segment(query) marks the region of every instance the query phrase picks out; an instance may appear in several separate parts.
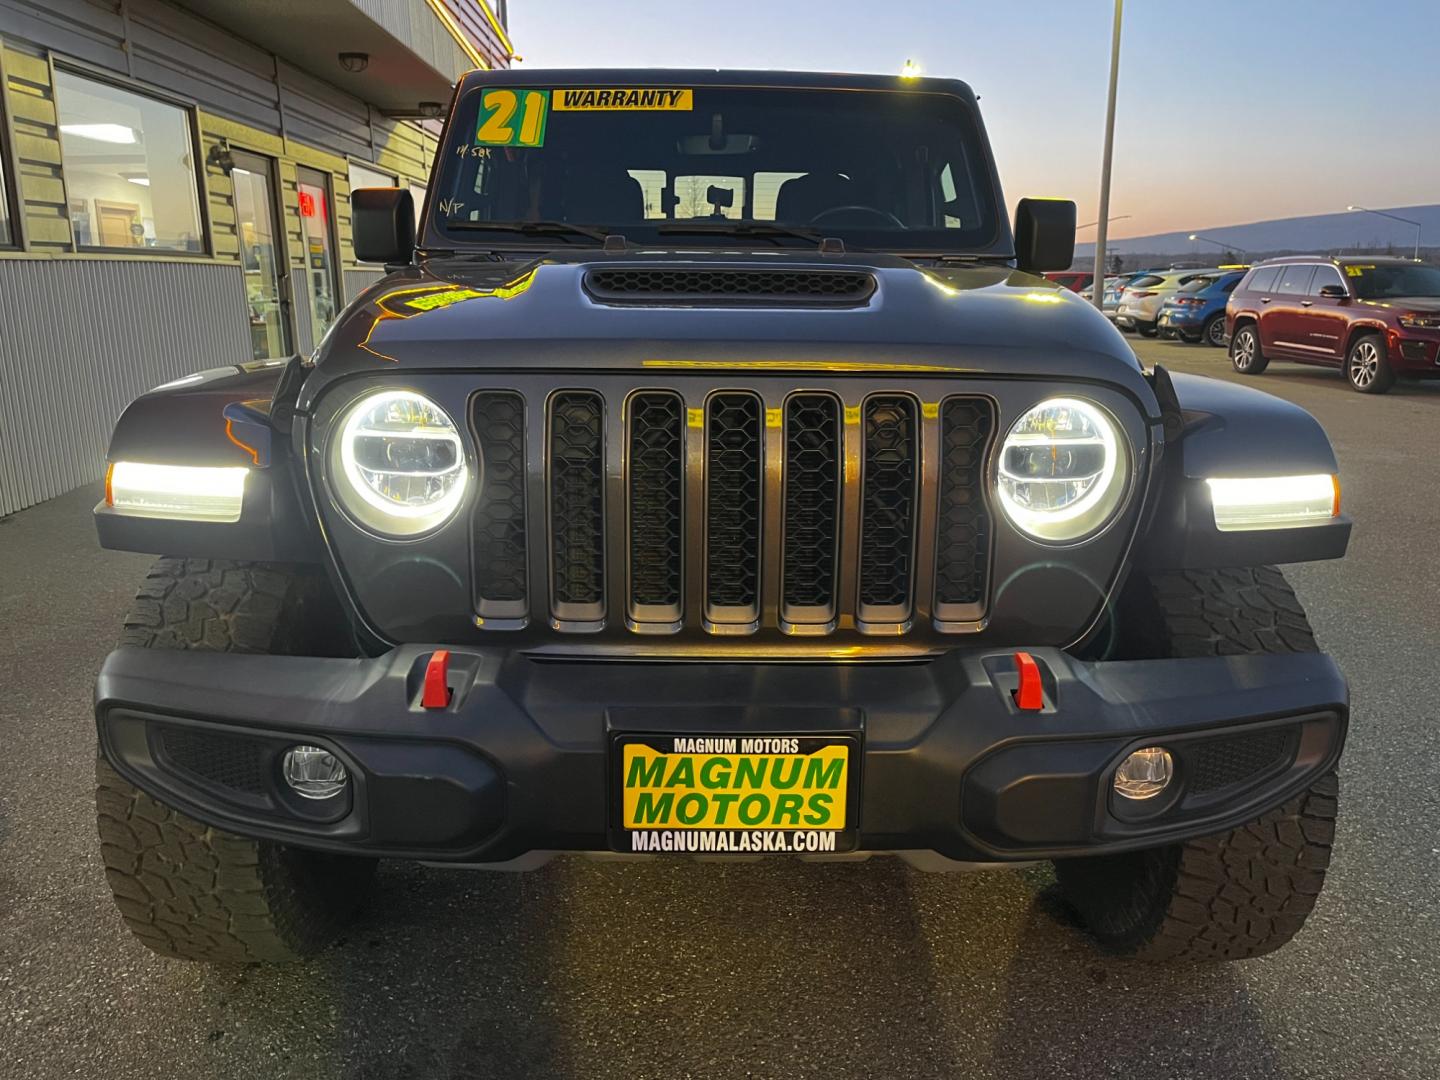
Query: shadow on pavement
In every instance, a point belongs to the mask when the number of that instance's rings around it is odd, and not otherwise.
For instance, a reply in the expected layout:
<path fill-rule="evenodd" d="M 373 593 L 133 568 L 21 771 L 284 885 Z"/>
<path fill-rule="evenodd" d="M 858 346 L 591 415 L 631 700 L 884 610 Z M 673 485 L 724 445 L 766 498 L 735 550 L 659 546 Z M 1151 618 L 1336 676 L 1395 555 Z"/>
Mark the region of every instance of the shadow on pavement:
<path fill-rule="evenodd" d="M 387 868 L 365 916 L 341 945 L 299 970 L 253 969 L 244 980 L 269 986 L 252 1001 L 241 984 L 233 990 L 233 1020 L 264 1030 L 280 1018 L 261 1014 L 286 1001 L 311 1010 L 328 1001 L 324 1055 L 349 1078 L 457 1076 L 621 1077 L 826 1075 L 895 1076 L 1170 1076 L 1202 1065 L 1206 1045 L 1259 1047 L 1250 1076 L 1277 1075 L 1255 1010 L 1234 968 L 1149 968 L 1102 959 L 1064 918 L 1040 872 L 924 876 L 889 858 L 858 865 L 816 866 L 777 860 L 728 866 L 681 861 L 618 865 L 564 859 L 529 875 L 469 873 L 400 866 Z M 289 993 L 276 993 L 275 981 L 295 981 Z"/>

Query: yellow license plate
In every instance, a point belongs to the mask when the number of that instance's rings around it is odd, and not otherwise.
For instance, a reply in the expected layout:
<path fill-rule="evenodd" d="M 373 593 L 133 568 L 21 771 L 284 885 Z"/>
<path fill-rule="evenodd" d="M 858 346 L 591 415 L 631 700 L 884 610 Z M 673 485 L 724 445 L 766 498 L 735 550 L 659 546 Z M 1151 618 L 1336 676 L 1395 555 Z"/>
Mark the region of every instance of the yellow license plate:
<path fill-rule="evenodd" d="M 857 790 L 855 736 L 724 735 L 650 736 L 619 736 L 613 747 L 615 797 L 612 801 L 615 846 L 624 851 L 772 852 L 793 853 L 847 850 L 854 846 L 852 815 Z"/>

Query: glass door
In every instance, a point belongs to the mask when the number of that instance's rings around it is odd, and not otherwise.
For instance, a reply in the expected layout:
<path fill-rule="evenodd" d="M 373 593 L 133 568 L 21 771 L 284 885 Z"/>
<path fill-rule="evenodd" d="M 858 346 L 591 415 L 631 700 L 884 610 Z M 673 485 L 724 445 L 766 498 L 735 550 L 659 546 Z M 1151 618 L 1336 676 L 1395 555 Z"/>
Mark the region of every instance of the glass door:
<path fill-rule="evenodd" d="M 304 248 L 305 295 L 308 306 L 314 344 L 318 343 L 334 320 L 339 310 L 339 287 L 331 212 L 330 184 L 328 174 L 301 166 L 298 170 L 298 198 Z"/>
<path fill-rule="evenodd" d="M 257 359 L 283 357 L 290 353 L 290 330 L 283 289 L 287 263 L 283 234 L 279 231 L 273 165 L 269 158 L 234 150 L 232 176 L 237 227 L 250 323 L 253 356 Z"/>

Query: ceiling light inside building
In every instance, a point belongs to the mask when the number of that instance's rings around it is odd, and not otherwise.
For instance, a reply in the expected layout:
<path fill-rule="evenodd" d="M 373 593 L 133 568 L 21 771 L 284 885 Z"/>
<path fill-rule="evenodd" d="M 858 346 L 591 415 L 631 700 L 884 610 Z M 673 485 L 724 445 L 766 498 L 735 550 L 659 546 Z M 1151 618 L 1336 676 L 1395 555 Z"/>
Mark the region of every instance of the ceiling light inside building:
<path fill-rule="evenodd" d="M 63 133 L 99 142 L 130 145 L 137 143 L 135 130 L 128 126 L 112 123 L 82 123 L 78 124 L 62 124 L 60 129 Z"/>

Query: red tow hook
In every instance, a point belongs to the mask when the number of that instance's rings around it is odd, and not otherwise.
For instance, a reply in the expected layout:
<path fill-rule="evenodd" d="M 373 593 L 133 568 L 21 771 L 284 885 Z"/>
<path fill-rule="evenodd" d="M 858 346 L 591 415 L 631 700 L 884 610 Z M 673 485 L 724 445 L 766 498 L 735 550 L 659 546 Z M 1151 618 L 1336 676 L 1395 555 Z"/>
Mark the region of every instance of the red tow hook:
<path fill-rule="evenodd" d="M 1043 689 L 1040 669 L 1034 658 L 1028 652 L 1016 651 L 1014 658 L 1019 678 L 1019 686 L 1013 693 L 1015 703 L 1018 709 L 1026 711 L 1041 711 L 1044 707 Z"/>
<path fill-rule="evenodd" d="M 448 684 L 448 673 L 450 654 L 448 650 L 437 650 L 431 656 L 426 667 L 421 702 L 422 707 L 428 709 L 442 709 L 448 706 L 450 695 Z"/>

